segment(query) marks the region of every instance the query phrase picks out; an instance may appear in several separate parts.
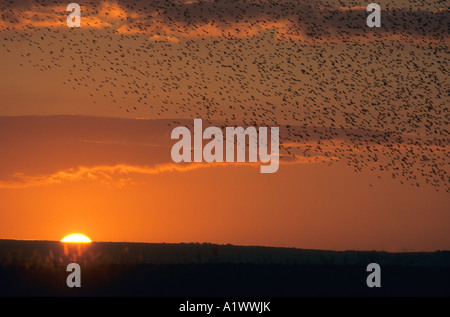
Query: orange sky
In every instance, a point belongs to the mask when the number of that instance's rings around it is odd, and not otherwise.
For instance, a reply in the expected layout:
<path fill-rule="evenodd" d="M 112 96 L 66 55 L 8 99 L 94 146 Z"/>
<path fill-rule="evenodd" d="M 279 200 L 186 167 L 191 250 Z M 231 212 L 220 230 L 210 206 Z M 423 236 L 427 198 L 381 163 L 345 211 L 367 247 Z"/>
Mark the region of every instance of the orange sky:
<path fill-rule="evenodd" d="M 64 27 L 66 14 L 63 2 L 41 7 L 19 0 L 13 6 L 0 0 L 5 13 L 0 20 L 0 72 L 5 75 L 0 77 L 0 239 L 39 239 L 58 240 L 72 232 L 83 232 L 95 241 L 200 242 L 343 250 L 429 251 L 450 248 L 450 198 L 448 190 L 448 123 L 445 116 L 446 98 L 441 90 L 446 80 L 444 69 L 448 35 L 436 36 L 442 25 L 427 28 L 417 25 L 417 17 L 439 22 L 444 12 L 432 4 L 419 9 L 407 1 L 396 2 L 396 14 L 389 10 L 384 17 L 385 27 L 379 30 L 363 30 L 365 14 L 363 1 L 343 7 L 335 1 L 323 1 L 311 7 L 304 1 L 285 1 L 296 10 L 285 10 L 266 4 L 259 8 L 242 6 L 243 16 L 226 1 L 216 8 L 210 1 L 200 4 L 177 2 L 174 8 L 165 8 L 154 3 L 127 6 L 127 1 L 82 3 L 86 24 L 76 31 Z M 298 156 L 294 159 L 283 150 L 283 159 L 277 174 L 261 174 L 257 168 L 248 164 L 176 165 L 170 160 L 171 130 L 181 121 L 191 124 L 194 118 L 213 120 L 219 125 L 253 123 L 281 127 L 284 145 Z M 370 135 L 387 133 L 388 137 L 374 140 L 363 138 L 367 130 Z M 393 22 L 410 17 L 409 27 Z M 325 20 L 312 36 L 310 27 Z M 340 19 L 353 21 L 349 25 L 337 23 Z M 190 12 L 190 20 L 177 12 Z M 288 132 L 299 128 L 300 136 Z M 414 15 L 406 14 L 412 6 Z"/>
<path fill-rule="evenodd" d="M 233 164 L 218 166 L 204 164 L 199 168 L 173 170 L 161 167 L 174 165 L 170 160 L 170 142 L 166 140 L 171 131 L 166 121 L 72 117 L 1 118 L 2 147 L 4 151 L 1 159 L 0 208 L 2 215 L 0 230 L 2 238 L 58 240 L 69 232 L 83 232 L 96 241 L 199 242 L 205 242 L 329 249 L 431 250 L 448 248 L 448 193 L 435 191 L 430 187 L 415 187 L 400 183 L 384 174 L 364 172 L 356 173 L 342 162 L 329 165 L 308 161 L 281 165 L 278 172 L 273 174 L 261 174 L 256 167 Z"/>

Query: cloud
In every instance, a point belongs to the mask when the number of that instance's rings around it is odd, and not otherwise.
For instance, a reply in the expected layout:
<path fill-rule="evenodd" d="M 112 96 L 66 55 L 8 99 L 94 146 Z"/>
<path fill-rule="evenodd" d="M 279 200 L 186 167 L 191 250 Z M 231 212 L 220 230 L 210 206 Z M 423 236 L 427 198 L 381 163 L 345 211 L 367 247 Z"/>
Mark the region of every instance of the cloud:
<path fill-rule="evenodd" d="M 111 165 L 104 165 L 89 167 L 81 167 L 64 170 L 49 174 L 41 175 L 26 175 L 22 173 L 16 173 L 11 180 L 5 181 L 0 181 L 0 189 L 20 189 L 39 186 L 44 186 L 61 184 L 66 182 L 81 181 L 97 181 L 105 185 L 111 186 L 123 186 L 134 182 L 134 178 L 138 175 L 154 175 L 164 173 L 183 172 L 187 172 L 205 168 L 229 167 L 259 167 L 262 163 L 251 163 L 247 162 L 239 163 L 216 162 L 212 163 L 170 163 L 158 164 L 154 166 L 140 166 L 123 164 Z M 319 156 L 307 157 L 298 157 L 294 159 L 290 156 L 285 159 L 280 160 L 280 163 L 285 165 L 300 164 L 307 164 L 333 160 L 338 158 Z"/>
<path fill-rule="evenodd" d="M 447 22 L 448 18 L 448 9 L 435 6 L 423 8 L 382 7 L 382 28 L 367 28 L 366 23 L 367 12 L 364 6 L 343 7 L 326 1 L 289 0 L 283 1 L 237 1 L 232 0 L 218 1 L 155 1 L 103 1 L 99 3 L 87 2 L 82 4 L 82 22 L 84 26 L 98 28 L 102 27 L 112 28 L 120 34 L 143 34 L 151 37 L 155 35 L 165 37 L 165 40 L 198 37 L 216 37 L 237 38 L 254 36 L 264 30 L 273 29 L 278 40 L 292 40 L 305 42 L 342 41 L 365 41 L 389 37 L 393 39 L 407 40 L 416 39 L 440 40 L 448 38 Z M 0 21 L 0 28 L 5 30 L 5 25 L 14 28 L 27 26 L 40 27 L 64 27 L 67 14 L 65 11 L 66 3 L 44 2 L 43 6 L 31 1 L 22 1 L 11 3 L 2 1 L 0 6 L 7 8 Z M 26 15 L 35 14 L 35 19 Z"/>
<path fill-rule="evenodd" d="M 41 6 L 34 2 L 29 3 L 27 2 L 17 5 L 8 6 L 9 10 L 2 15 L 2 19 L 0 19 L 0 30 L 24 30 L 44 28 L 59 28 L 63 27 L 67 28 L 67 24 L 66 22 L 69 12 L 66 12 L 67 4 L 52 4 Z M 82 26 L 86 28 L 99 28 L 112 27 L 113 25 L 108 18 L 101 14 L 96 15 L 82 14 Z"/>
<path fill-rule="evenodd" d="M 196 163 L 174 164 L 170 156 L 171 148 L 175 141 L 171 139 L 170 135 L 174 125 L 168 125 L 172 120 L 137 120 L 90 117 L 64 116 L 31 117 L 0 117 L 0 147 L 2 151 L 0 158 L 0 188 L 23 188 L 79 181 L 93 181 L 110 186 L 121 186 L 139 181 L 143 175 L 154 175 L 164 173 L 182 173 L 206 168 L 221 167 L 232 168 L 245 166 L 255 168 L 255 175 L 260 175 L 259 167 L 262 163 Z M 322 163 L 331 164 L 338 161 L 353 167 L 358 171 L 365 169 L 387 171 L 395 177 L 416 181 L 421 177 L 434 186 L 448 188 L 448 161 L 449 143 L 446 137 L 425 136 L 414 133 L 396 133 L 370 130 L 350 129 L 333 129 L 318 127 L 280 126 L 280 170 L 287 165 Z M 192 120 L 178 120 L 177 126 L 191 126 Z M 218 122 L 210 125 L 219 126 L 223 125 Z"/>

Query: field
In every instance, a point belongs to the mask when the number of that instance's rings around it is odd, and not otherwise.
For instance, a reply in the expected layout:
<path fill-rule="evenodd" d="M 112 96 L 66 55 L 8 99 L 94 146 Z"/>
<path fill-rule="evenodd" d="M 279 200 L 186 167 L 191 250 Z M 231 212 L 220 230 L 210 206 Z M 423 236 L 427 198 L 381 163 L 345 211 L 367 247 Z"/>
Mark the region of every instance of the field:
<path fill-rule="evenodd" d="M 370 251 L 333 251 L 284 248 L 220 245 L 204 243 L 170 244 L 94 242 L 90 244 L 65 244 L 54 241 L 34 241 L 0 240 L 0 296 L 155 296 L 159 297 L 194 296 L 336 296 L 450 296 L 450 251 L 442 251 L 423 253 L 393 253 Z M 69 288 L 66 284 L 66 278 L 71 273 L 66 271 L 67 264 L 77 262 L 81 268 L 81 288 Z M 367 265 L 373 262 L 381 266 L 381 288 L 369 288 L 366 284 L 366 278 L 371 273 L 366 271 Z"/>

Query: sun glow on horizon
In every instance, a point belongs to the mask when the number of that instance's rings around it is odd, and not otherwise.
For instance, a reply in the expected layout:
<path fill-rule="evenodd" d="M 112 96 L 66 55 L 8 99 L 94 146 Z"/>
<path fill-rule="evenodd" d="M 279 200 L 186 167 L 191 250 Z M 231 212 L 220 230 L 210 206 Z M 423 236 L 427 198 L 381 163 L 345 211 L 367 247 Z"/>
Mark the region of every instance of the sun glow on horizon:
<path fill-rule="evenodd" d="M 92 241 L 91 239 L 86 236 L 82 234 L 72 234 L 65 236 L 62 240 L 61 238 L 61 242 L 72 243 L 91 243 Z"/>

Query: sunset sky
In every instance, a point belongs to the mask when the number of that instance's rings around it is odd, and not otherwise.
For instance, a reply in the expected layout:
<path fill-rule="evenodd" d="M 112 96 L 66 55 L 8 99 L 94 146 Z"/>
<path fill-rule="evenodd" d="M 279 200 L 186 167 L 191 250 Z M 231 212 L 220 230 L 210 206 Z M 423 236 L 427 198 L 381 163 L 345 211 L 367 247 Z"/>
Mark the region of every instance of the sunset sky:
<path fill-rule="evenodd" d="M 382 28 L 367 28 L 365 1 L 101 1 L 95 2 L 81 1 L 81 27 L 73 30 L 66 25 L 68 1 L 0 1 L 0 239 L 58 240 L 72 232 L 84 233 L 94 241 L 175 242 L 204 242 L 341 250 L 426 251 L 450 249 L 450 223 L 448 109 L 448 9 L 438 1 L 418 4 L 414 1 L 378 1 L 382 9 Z M 171 130 L 177 126 L 192 126 L 194 118 L 202 118 L 206 126 L 280 126 L 282 147 L 279 170 L 273 174 L 260 174 L 258 164 L 237 163 L 211 164 L 205 163 L 175 164 L 171 159 Z"/>

